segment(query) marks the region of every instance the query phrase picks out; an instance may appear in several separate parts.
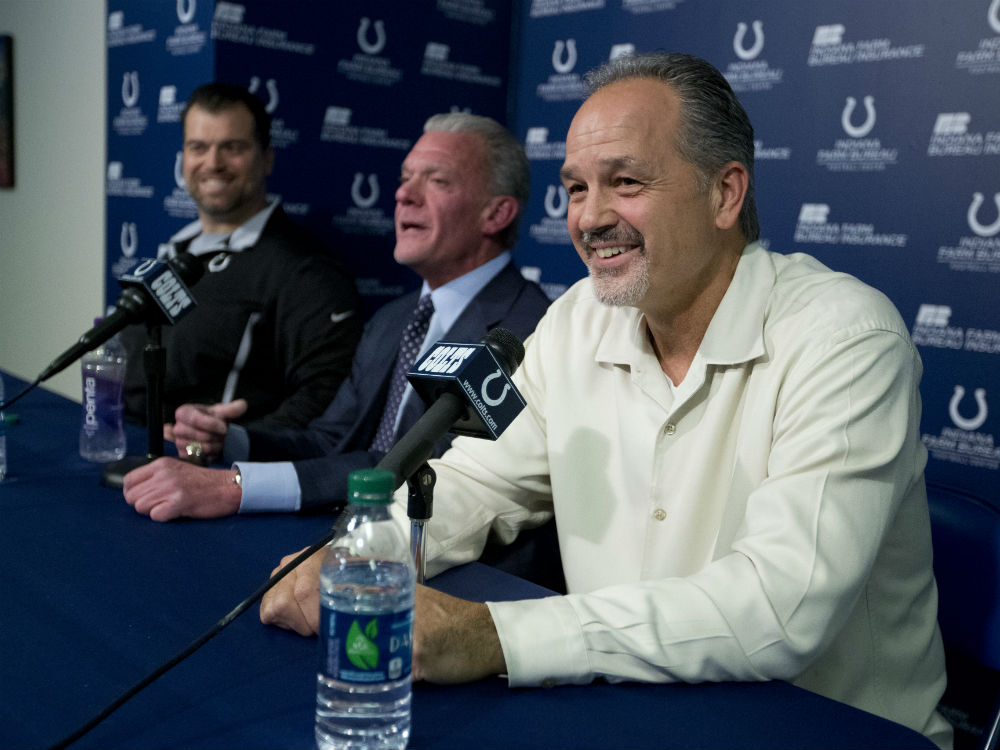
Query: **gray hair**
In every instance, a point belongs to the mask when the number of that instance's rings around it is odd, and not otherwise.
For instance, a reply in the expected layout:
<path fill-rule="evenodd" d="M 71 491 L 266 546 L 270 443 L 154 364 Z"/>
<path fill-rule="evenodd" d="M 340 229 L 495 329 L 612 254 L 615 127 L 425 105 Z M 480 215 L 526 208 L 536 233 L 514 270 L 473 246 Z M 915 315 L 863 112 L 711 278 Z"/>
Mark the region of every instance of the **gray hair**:
<path fill-rule="evenodd" d="M 681 122 L 675 144 L 682 157 L 696 168 L 701 179 L 701 186 L 704 190 L 721 167 L 731 161 L 740 162 L 748 171 L 749 185 L 739 217 L 739 227 L 748 243 L 757 240 L 760 234 L 754 190 L 754 134 L 750 120 L 725 77 L 708 62 L 690 55 L 675 53 L 646 53 L 620 57 L 605 64 L 587 74 L 586 79 L 592 93 L 615 82 L 637 78 L 652 78 L 669 85 L 681 100 Z"/>
<path fill-rule="evenodd" d="M 501 232 L 499 238 L 505 248 L 512 248 L 517 242 L 520 220 L 529 197 L 530 189 L 530 169 L 523 145 L 503 126 L 493 118 L 461 112 L 453 112 L 433 115 L 425 123 L 423 132 L 471 133 L 478 136 L 484 145 L 488 183 L 493 196 L 511 196 L 516 199 L 518 206 L 517 214 L 510 224 Z"/>

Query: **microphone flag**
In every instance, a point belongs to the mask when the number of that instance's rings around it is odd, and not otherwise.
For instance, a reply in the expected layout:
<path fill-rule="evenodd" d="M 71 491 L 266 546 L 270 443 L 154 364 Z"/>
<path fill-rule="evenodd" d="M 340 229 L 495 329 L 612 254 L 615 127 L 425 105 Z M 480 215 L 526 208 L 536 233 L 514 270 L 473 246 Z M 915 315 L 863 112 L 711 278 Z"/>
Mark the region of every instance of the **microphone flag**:
<path fill-rule="evenodd" d="M 167 262 L 149 259 L 138 264 L 132 271 L 121 276 L 118 282 L 124 287 L 141 286 L 156 303 L 163 315 L 168 325 L 173 325 L 196 307 L 194 298 L 178 272 Z"/>
<path fill-rule="evenodd" d="M 427 354 L 417 361 L 407 374 L 408 379 L 425 403 L 432 404 L 446 391 L 457 396 L 467 405 L 465 414 L 455 422 L 452 431 L 458 434 L 495 440 L 502 434 L 524 408 L 526 402 L 507 374 L 520 363 L 501 363 L 492 348 L 485 343 L 454 343 L 439 341 L 428 350 Z"/>

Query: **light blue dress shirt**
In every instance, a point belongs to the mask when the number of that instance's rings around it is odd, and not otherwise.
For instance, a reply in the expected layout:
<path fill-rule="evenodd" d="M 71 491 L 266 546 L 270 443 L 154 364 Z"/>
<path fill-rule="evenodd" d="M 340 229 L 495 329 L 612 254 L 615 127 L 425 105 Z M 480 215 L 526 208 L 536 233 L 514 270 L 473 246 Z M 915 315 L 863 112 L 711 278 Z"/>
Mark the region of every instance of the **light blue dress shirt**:
<path fill-rule="evenodd" d="M 249 455 L 249 438 L 245 429 L 237 425 L 230 425 L 226 438 L 224 456 L 240 469 L 242 480 L 242 493 L 239 513 L 266 512 L 297 512 L 301 505 L 301 491 L 293 462 L 249 462 L 242 459 Z M 464 311 L 469 303 L 511 260 L 511 253 L 506 252 L 468 273 L 434 290 L 424 282 L 420 295 L 431 293 L 434 311 L 418 358 L 447 332 Z M 411 398 L 419 398 L 408 383 L 397 417 Z"/>

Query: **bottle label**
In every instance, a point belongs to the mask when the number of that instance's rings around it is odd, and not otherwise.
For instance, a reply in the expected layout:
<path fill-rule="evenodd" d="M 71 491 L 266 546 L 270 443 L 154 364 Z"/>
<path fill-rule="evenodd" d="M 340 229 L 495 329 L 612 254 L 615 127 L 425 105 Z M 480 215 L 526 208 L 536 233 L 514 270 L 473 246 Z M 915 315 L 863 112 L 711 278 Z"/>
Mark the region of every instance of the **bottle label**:
<path fill-rule="evenodd" d="M 123 417 L 122 390 L 124 385 L 119 378 L 100 377 L 91 372 L 85 372 L 83 379 L 83 431 L 91 437 L 104 428 L 113 432 L 118 430 Z"/>
<path fill-rule="evenodd" d="M 413 609 L 381 615 L 338 611 L 322 606 L 321 610 L 320 635 L 320 668 L 326 677 L 345 682 L 364 684 L 394 681 L 410 675 L 412 660 L 412 637 Z"/>

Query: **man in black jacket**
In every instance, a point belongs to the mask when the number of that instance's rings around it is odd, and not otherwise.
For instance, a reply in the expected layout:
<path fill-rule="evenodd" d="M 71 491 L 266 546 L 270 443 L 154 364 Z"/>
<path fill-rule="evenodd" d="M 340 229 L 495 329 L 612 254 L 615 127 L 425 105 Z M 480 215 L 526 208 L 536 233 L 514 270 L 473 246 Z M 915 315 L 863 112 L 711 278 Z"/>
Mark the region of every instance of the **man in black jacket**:
<path fill-rule="evenodd" d="M 329 252 L 288 218 L 277 202 L 267 202 L 266 179 L 273 169 L 274 154 L 270 144 L 270 118 L 259 99 L 240 87 L 211 82 L 193 91 L 184 111 L 183 173 L 187 189 L 198 209 L 198 218 L 160 247 L 159 256 L 166 259 L 186 251 L 202 260 L 206 272 L 192 291 L 198 306 L 189 314 L 161 332 L 167 358 L 163 394 L 164 420 L 171 422 L 176 408 L 187 403 L 213 404 L 235 402 L 240 413 L 233 419 L 261 428 L 300 427 L 323 412 L 349 371 L 362 326 L 356 311 L 358 300 L 353 281 Z M 123 335 L 128 355 L 126 406 L 129 417 L 142 422 L 146 414 L 146 383 L 142 353 L 147 337 L 142 327 L 131 327 Z"/>
<path fill-rule="evenodd" d="M 504 128 L 491 119 L 462 113 L 430 117 L 422 135 L 404 161 L 397 193 L 395 260 L 413 269 L 423 280 L 422 289 L 382 307 L 367 325 L 349 376 L 324 414 L 302 430 L 241 429 L 229 423 L 237 406 L 220 404 L 206 409 L 187 405 L 177 410 L 173 437 L 183 455 L 186 445 L 196 441 L 205 455 L 237 461 L 230 469 L 208 469 L 164 457 L 127 475 L 124 486 L 125 499 L 138 511 L 160 521 L 181 517 L 214 517 L 239 512 L 305 510 L 343 502 L 348 472 L 377 464 L 395 437 L 403 434 L 423 414 L 424 406 L 415 394 L 405 394 L 399 406 L 387 408 L 390 381 L 403 332 L 423 296 L 433 300 L 433 313 L 422 339 L 425 346 L 438 340 L 479 341 L 492 327 L 503 326 L 522 338 L 530 334 L 550 302 L 537 285 L 524 279 L 511 261 L 510 250 L 516 241 L 518 220 L 528 196 L 530 176 L 523 148 Z M 450 443 L 451 435 L 436 445 L 438 456 Z"/>

